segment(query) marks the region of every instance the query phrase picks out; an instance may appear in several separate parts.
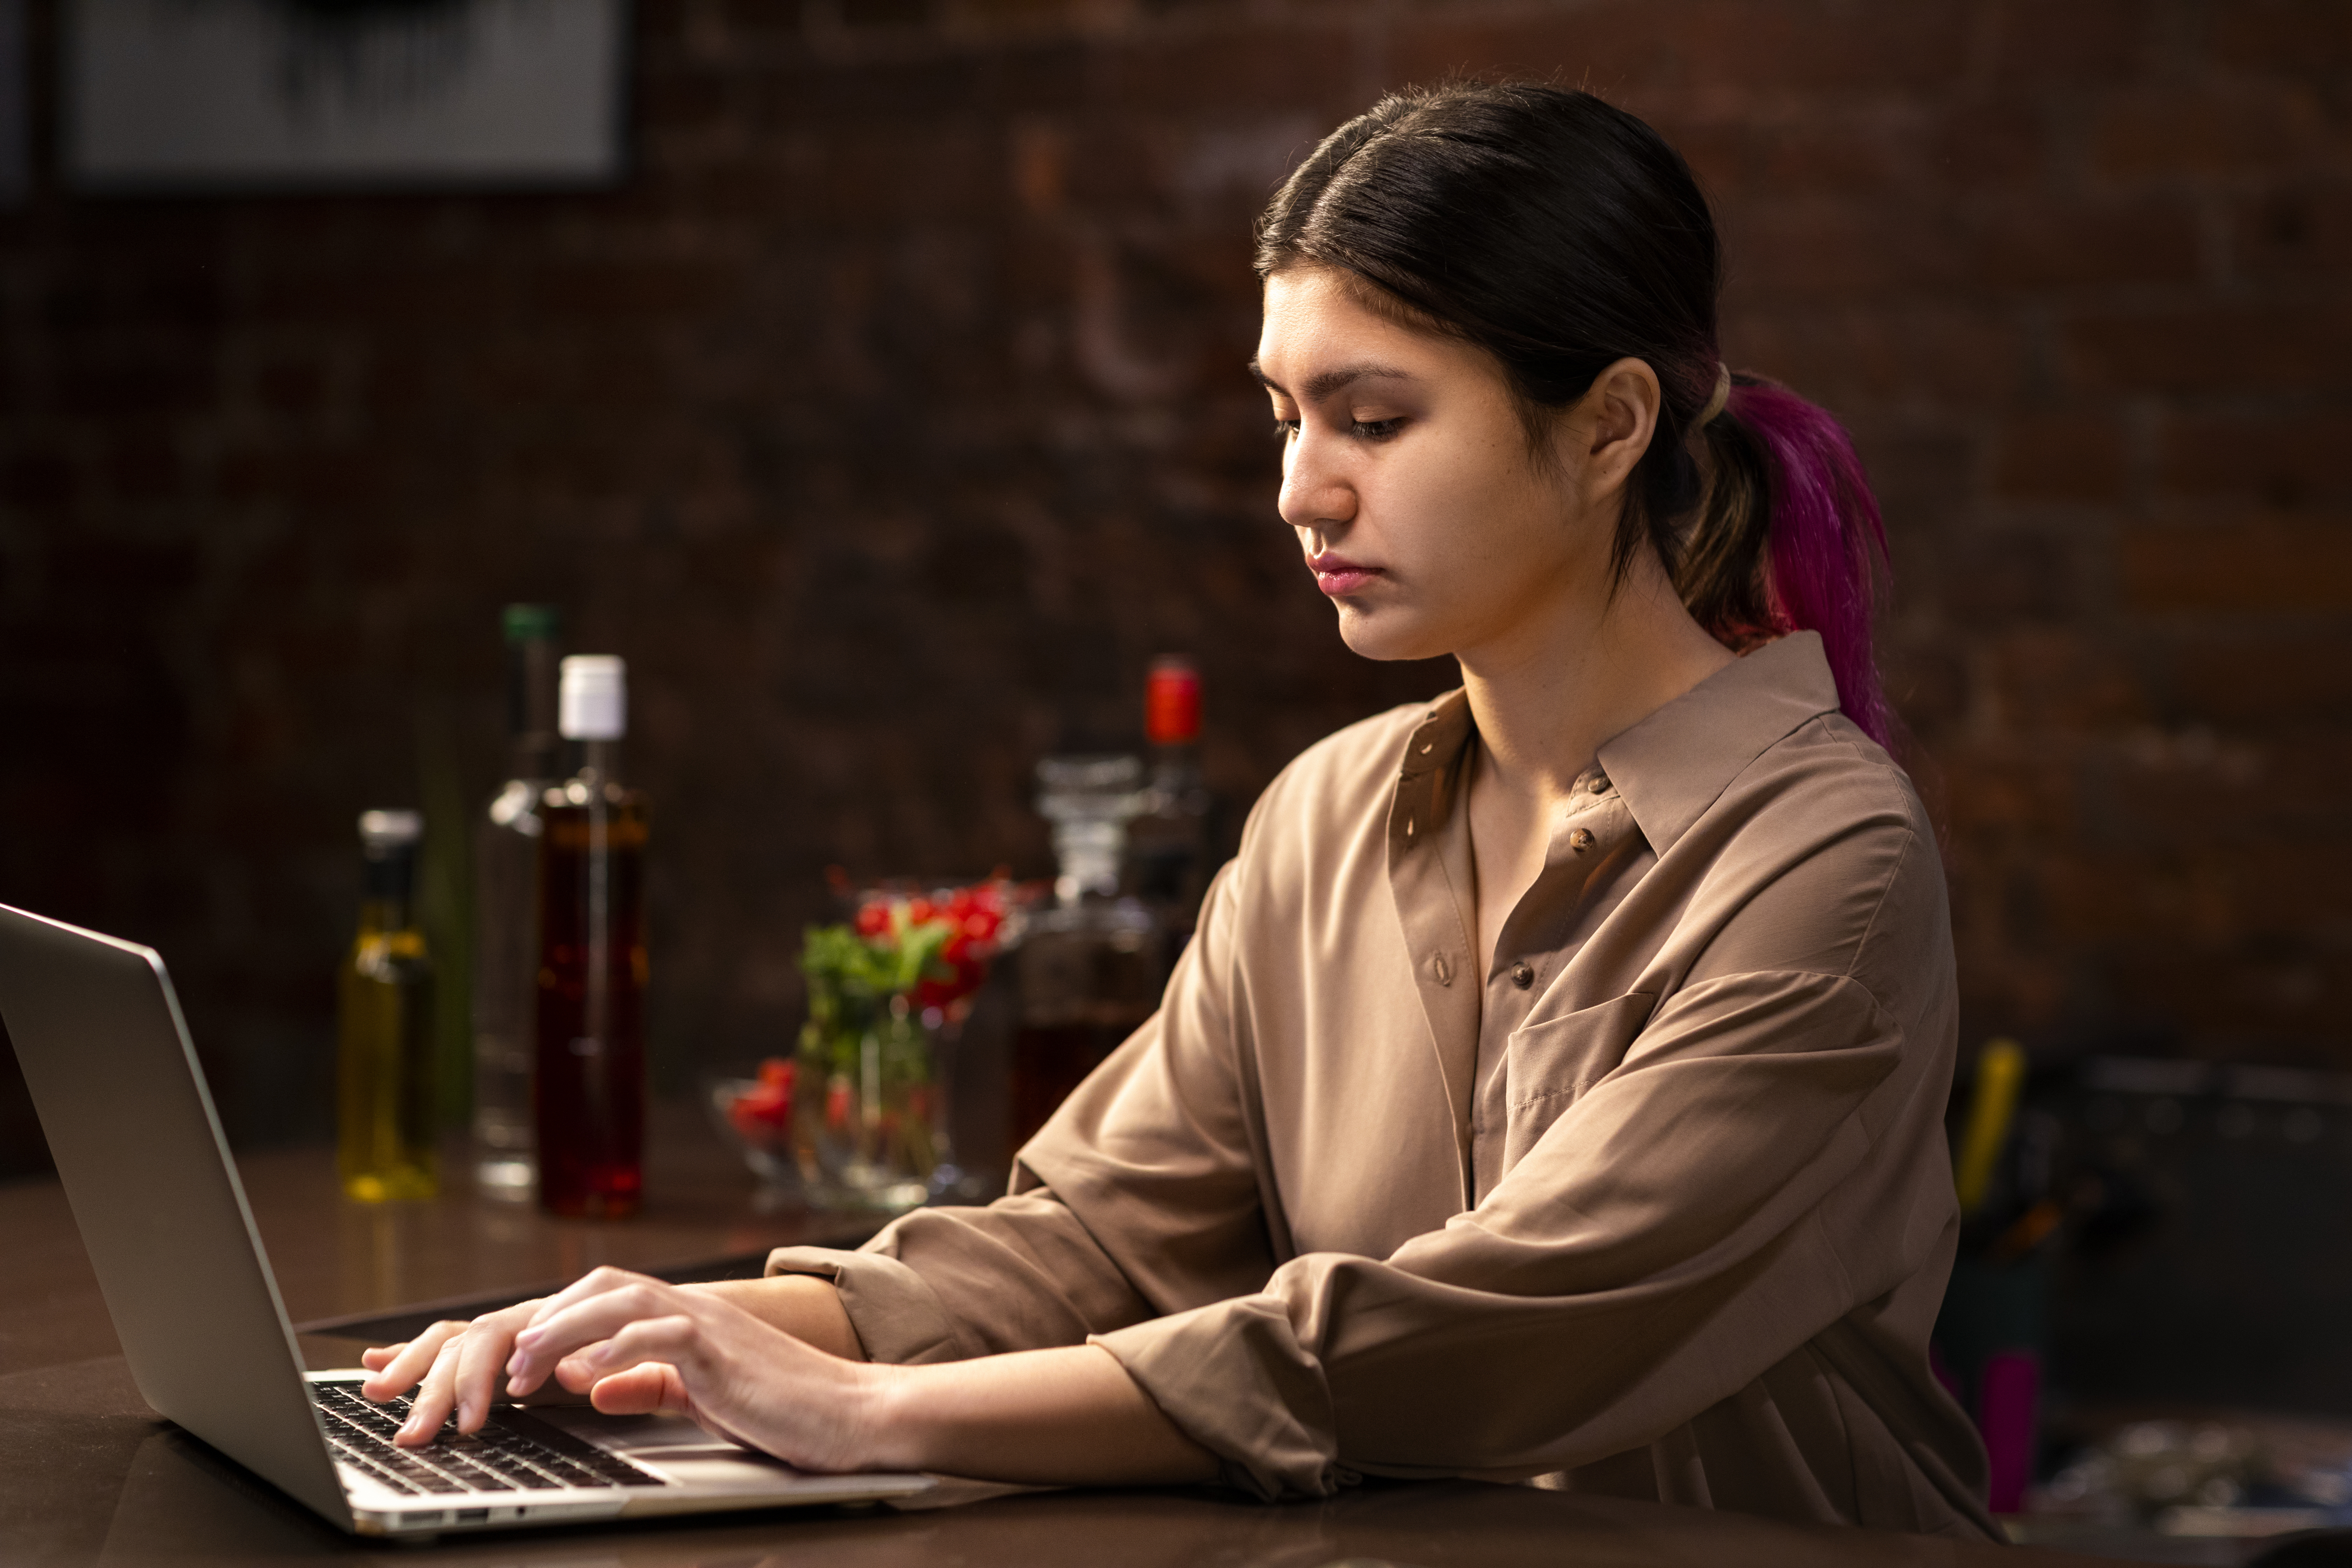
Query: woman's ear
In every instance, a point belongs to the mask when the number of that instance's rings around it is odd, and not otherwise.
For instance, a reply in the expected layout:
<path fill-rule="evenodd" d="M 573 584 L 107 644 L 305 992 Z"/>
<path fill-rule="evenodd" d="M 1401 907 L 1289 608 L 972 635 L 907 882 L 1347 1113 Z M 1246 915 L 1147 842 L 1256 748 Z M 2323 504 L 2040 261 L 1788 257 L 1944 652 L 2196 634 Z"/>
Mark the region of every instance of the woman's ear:
<path fill-rule="evenodd" d="M 1576 407 L 1577 417 L 1564 423 L 1580 449 L 1566 455 L 1577 459 L 1572 471 L 1581 470 L 1588 502 L 1622 489 L 1654 437 L 1662 398 L 1661 385 L 1654 370 L 1643 360 L 1628 357 L 1604 367 Z"/>

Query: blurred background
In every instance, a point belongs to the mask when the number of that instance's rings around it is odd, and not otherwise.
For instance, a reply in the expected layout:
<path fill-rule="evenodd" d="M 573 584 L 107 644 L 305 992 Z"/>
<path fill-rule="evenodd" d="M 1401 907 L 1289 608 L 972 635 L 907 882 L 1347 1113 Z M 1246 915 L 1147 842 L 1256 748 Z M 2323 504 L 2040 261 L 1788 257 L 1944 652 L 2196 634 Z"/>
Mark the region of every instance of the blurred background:
<path fill-rule="evenodd" d="M 1298 750 L 1336 726 L 1452 684 L 1448 667 L 1370 665 L 1346 653 L 1273 510 L 1277 453 L 1244 363 L 1255 343 L 1251 218 L 1314 141 L 1389 88 L 1467 70 L 1580 83 L 1651 120 L 1696 166 L 1725 230 L 1727 357 L 1825 403 L 1851 425 L 1885 508 L 1895 579 L 1881 627 L 1887 678 L 1947 831 L 1968 1056 L 1991 1036 L 2022 1041 L 2036 1078 L 2136 1118 L 2225 1091 L 2068 1075 L 2105 1058 L 2297 1068 L 2315 1122 L 2218 1223 L 2266 1215 L 2290 1247 L 2345 1215 L 2352 981 L 2352 9 L 2324 0 L 652 0 L 608 5 L 614 53 L 581 158 L 497 168 L 303 167 L 140 145 L 98 44 L 144 0 L 18 0 L 0 24 L 0 900 L 154 944 L 167 956 L 233 1138 L 247 1147 L 329 1136 L 335 974 L 359 895 L 352 816 L 365 806 L 421 806 L 432 836 L 480 810 L 502 766 L 502 604 L 560 605 L 567 648 L 624 654 L 633 677 L 628 773 L 654 799 L 652 1050 L 660 1088 L 782 1048 L 800 1021 L 799 931 L 832 912 L 824 875 L 1050 873 L 1032 768 L 1049 751 L 1135 744 L 1152 656 L 1189 653 L 1202 671 L 1208 782 L 1244 804 Z M 297 119 L 305 92 L 428 94 L 482 0 L 238 0 L 310 43 L 270 67 Z M 38 1169 L 40 1140 L 12 1068 L 0 1068 L 0 1168 Z M 2294 1276 L 2281 1300 L 2352 1303 L 2352 1282 Z M 350 26 L 407 29 L 395 56 L 356 47 Z"/>

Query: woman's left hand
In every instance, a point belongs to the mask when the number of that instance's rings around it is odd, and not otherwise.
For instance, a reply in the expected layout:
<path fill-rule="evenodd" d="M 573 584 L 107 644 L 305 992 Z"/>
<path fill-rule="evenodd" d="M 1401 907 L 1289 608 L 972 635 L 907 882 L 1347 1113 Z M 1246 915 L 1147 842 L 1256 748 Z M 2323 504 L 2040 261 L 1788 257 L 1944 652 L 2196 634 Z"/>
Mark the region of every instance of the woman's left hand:
<path fill-rule="evenodd" d="M 596 1409 L 612 1415 L 667 1411 L 688 1415 L 708 1430 L 812 1470 L 844 1473 L 887 1462 L 877 1450 L 880 1394 L 892 1369 L 860 1364 L 816 1350 L 713 1293 L 602 1267 L 541 1303 L 519 1332 L 505 1369 L 509 1394 L 525 1397 L 551 1375 L 567 1390 L 588 1393 Z"/>

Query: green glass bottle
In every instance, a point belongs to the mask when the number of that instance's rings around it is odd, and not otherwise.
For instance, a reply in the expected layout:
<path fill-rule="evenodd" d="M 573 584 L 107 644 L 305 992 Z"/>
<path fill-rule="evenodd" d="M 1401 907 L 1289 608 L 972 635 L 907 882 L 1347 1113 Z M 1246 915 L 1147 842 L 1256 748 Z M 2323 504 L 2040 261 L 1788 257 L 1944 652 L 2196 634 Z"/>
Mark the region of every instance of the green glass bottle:
<path fill-rule="evenodd" d="M 542 795 L 560 778 L 555 644 L 560 620 L 551 605 L 518 604 L 505 606 L 504 627 L 508 657 L 509 769 L 505 785 L 476 824 L 472 1021 L 474 1051 L 473 1136 L 477 1190 L 487 1197 L 529 1201 L 536 1180 L 532 1094 L 541 958 L 537 900 Z"/>
<path fill-rule="evenodd" d="M 436 1190 L 436 1043 L 431 965 L 412 903 L 422 818 L 413 811 L 369 811 L 358 819 L 366 877 L 358 932 L 340 976 L 339 1171 L 347 1195 L 366 1202 L 431 1197 Z"/>

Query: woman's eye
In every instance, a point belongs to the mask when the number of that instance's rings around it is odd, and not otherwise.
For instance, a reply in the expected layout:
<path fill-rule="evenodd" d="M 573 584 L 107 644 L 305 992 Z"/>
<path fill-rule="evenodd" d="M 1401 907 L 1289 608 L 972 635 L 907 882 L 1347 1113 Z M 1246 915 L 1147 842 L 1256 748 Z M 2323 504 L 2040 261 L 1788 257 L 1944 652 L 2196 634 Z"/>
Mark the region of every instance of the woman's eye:
<path fill-rule="evenodd" d="M 1385 441 L 1397 434 L 1407 421 L 1402 416 L 1385 419 L 1370 421 L 1352 420 L 1347 427 L 1349 436 L 1352 438 L 1374 442 Z M 1272 433 L 1276 440 L 1288 440 L 1298 437 L 1302 430 L 1302 421 L 1297 418 L 1285 419 L 1277 418 L 1273 423 Z"/>

